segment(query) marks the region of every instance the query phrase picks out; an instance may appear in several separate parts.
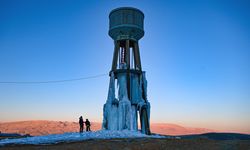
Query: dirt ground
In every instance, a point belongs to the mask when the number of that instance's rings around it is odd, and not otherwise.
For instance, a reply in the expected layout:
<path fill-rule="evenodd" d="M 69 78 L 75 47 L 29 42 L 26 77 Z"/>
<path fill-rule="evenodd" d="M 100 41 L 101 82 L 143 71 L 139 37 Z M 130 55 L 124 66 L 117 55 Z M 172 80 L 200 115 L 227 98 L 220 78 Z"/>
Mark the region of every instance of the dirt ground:
<path fill-rule="evenodd" d="M 76 150 L 74 149 L 81 150 L 79 149 L 86 150 L 250 150 L 250 140 L 219 140 L 197 139 L 155 139 L 143 138 L 141 139 L 120 139 L 98 140 L 91 140 L 76 142 L 66 143 L 62 143 L 51 145 L 13 145 L 2 147 L 0 147 L 0 150 L 44 150 L 42 149 L 51 150 Z"/>

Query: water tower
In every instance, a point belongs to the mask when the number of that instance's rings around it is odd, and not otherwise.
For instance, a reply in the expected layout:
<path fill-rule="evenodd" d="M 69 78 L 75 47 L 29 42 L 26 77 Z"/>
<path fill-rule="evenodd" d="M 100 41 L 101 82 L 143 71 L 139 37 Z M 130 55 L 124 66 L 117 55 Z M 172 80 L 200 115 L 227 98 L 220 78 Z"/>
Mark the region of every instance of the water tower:
<path fill-rule="evenodd" d="M 150 125 L 149 121 L 150 115 L 150 104 L 147 98 L 147 81 L 145 75 L 145 71 L 142 70 L 139 47 L 139 41 L 144 35 L 144 16 L 143 12 L 138 9 L 130 7 L 123 7 L 112 10 L 109 15 L 109 35 L 114 41 L 114 49 L 112 65 L 110 73 L 110 80 L 107 100 L 103 108 L 103 129 L 112 130 L 126 130 L 138 131 L 138 113 L 140 118 L 141 129 L 142 133 L 150 134 Z"/>

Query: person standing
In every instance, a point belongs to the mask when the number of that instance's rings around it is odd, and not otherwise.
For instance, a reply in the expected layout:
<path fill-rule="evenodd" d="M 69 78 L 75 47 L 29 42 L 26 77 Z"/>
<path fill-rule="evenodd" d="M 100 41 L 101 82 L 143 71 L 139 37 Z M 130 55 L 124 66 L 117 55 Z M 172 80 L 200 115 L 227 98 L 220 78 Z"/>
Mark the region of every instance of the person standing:
<path fill-rule="evenodd" d="M 86 131 L 91 131 L 90 127 L 91 125 L 88 119 L 86 119 L 85 123 L 86 127 Z"/>
<path fill-rule="evenodd" d="M 83 117 L 81 115 L 79 119 L 80 133 L 82 133 L 84 128 L 84 124 Z"/>

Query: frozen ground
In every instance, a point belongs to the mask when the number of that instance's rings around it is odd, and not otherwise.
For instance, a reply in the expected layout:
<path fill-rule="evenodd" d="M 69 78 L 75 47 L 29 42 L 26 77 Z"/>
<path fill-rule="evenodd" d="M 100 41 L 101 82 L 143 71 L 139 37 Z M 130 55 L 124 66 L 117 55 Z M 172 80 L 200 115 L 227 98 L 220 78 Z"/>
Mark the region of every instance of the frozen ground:
<path fill-rule="evenodd" d="M 154 135 L 150 135 L 150 136 L 143 134 L 139 132 L 125 130 L 121 131 L 115 131 L 103 130 L 99 130 L 99 131 L 79 133 L 73 132 L 74 133 L 54 134 L 43 136 L 38 136 L 30 137 L 15 139 L 6 139 L 0 140 L 0 146 L 8 145 L 25 144 L 31 144 L 35 145 L 40 144 L 53 144 L 61 142 L 66 142 L 79 141 L 93 139 L 103 139 L 122 138 L 166 138 L 166 136 Z"/>

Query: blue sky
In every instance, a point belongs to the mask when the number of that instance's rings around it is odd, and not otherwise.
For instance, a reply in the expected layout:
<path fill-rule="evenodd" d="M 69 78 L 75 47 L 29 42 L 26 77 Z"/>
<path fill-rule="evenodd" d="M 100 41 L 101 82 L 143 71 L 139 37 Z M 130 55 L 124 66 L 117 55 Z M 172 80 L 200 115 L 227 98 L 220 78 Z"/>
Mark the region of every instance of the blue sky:
<path fill-rule="evenodd" d="M 57 0 L 40 0 L 36 1 L 28 0 L 0 0 L 0 81 L 41 81 L 66 79 L 84 77 L 110 72 L 113 50 L 113 41 L 108 35 L 108 16 L 110 11 L 115 8 L 125 6 L 135 7 L 143 11 L 145 15 L 145 35 L 140 41 L 140 50 L 143 70 L 147 71 L 148 87 L 148 94 L 152 107 L 151 122 L 162 122 L 175 123 L 188 126 L 246 132 L 250 132 L 250 32 L 250 20 L 249 1 L 212 1 L 146 1 L 123 0 L 115 1 L 109 0 L 105 1 Z M 31 120 L 63 120 L 76 121 L 81 114 L 93 121 L 102 121 L 102 107 L 106 100 L 109 80 L 108 75 L 98 78 L 73 82 L 46 84 L 0 84 L 0 121 Z"/>

